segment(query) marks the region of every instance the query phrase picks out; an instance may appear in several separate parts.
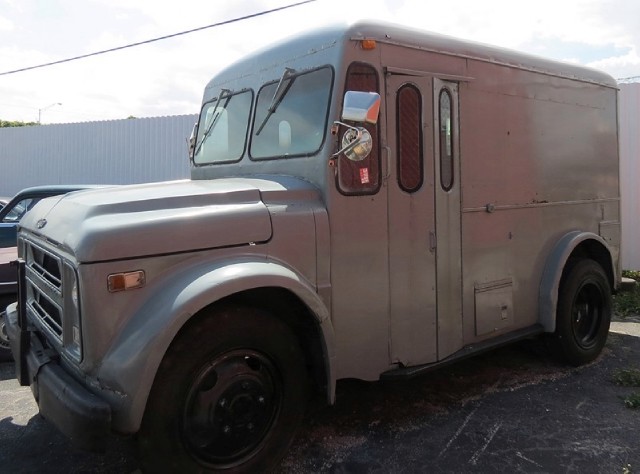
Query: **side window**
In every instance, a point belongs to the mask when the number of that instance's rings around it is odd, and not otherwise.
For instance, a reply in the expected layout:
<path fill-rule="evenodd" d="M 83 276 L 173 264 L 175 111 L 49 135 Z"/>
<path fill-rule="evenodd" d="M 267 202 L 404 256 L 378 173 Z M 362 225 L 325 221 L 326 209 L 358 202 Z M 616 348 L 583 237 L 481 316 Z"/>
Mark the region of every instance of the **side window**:
<path fill-rule="evenodd" d="M 353 162 L 342 156 L 338 159 L 338 189 L 344 194 L 351 195 L 374 194 L 378 191 L 381 182 L 379 155 L 380 157 L 379 134 L 378 125 L 364 124 L 365 128 L 369 131 L 373 140 L 373 147 L 369 157 L 359 162 Z M 348 67 L 345 91 L 379 92 L 379 82 L 376 70 L 370 65 L 359 63 L 353 63 Z M 341 127 L 338 136 L 342 137 L 345 131 L 345 127 Z"/>
<path fill-rule="evenodd" d="M 422 162 L 423 148 L 422 129 L 421 131 L 422 103 L 420 91 L 413 84 L 407 84 L 398 89 L 396 106 L 398 174 L 398 181 L 400 188 L 409 193 L 416 191 L 421 187 L 423 180 L 423 166 Z"/>
<path fill-rule="evenodd" d="M 448 191 L 453 187 L 454 172 L 453 151 L 452 112 L 452 96 L 448 89 L 443 88 L 439 95 L 439 148 L 440 154 L 439 158 L 440 164 L 440 179 L 443 190 Z"/>

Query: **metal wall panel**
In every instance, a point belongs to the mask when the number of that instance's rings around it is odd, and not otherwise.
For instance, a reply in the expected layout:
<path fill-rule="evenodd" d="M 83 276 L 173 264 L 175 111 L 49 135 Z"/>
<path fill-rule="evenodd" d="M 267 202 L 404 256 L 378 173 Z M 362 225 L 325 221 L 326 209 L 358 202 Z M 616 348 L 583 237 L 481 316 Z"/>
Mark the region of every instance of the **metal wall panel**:
<path fill-rule="evenodd" d="M 30 186 L 52 184 L 128 184 L 188 178 L 190 173 L 187 151 L 187 140 L 198 115 L 175 116 L 64 124 L 58 124 L 0 129 L 0 195 L 11 196 L 21 189 Z"/>
<path fill-rule="evenodd" d="M 629 269 L 640 270 L 640 129 L 640 83 L 630 83 L 628 84 L 620 84 L 619 115 L 620 119 L 620 143 L 621 177 L 622 252 L 621 256 L 623 269 Z"/>

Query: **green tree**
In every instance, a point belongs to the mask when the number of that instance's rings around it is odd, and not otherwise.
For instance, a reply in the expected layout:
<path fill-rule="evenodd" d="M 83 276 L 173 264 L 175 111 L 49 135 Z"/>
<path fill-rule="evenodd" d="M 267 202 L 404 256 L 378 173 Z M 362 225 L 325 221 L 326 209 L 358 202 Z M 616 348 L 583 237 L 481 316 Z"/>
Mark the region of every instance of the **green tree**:
<path fill-rule="evenodd" d="M 32 122 L 12 121 L 8 121 L 0 119 L 0 128 L 15 127 L 31 126 L 38 125 L 38 123 L 36 122 Z"/>

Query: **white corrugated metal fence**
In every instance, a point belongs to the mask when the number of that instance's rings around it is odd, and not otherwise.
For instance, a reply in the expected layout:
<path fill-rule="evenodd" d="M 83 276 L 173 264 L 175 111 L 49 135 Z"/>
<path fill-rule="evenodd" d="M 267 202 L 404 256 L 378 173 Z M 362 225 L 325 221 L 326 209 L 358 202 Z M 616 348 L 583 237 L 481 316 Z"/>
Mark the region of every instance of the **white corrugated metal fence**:
<path fill-rule="evenodd" d="M 65 124 L 59 124 L 12 128 L 0 128 L 0 195 L 11 196 L 21 189 L 30 186 L 52 184 L 128 184 L 188 178 L 190 174 L 186 142 L 197 119 L 197 115 L 174 116 Z"/>
<path fill-rule="evenodd" d="M 620 122 L 621 193 L 622 235 L 622 264 L 624 269 L 640 270 L 640 191 L 638 187 L 640 183 L 640 83 L 631 83 L 629 84 L 620 84 L 619 114 Z"/>

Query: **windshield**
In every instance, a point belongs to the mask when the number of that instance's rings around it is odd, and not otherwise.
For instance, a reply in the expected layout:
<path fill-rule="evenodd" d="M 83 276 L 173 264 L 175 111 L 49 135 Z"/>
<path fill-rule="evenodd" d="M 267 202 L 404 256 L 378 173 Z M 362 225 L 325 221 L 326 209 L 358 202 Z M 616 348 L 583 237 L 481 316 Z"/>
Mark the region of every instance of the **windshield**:
<path fill-rule="evenodd" d="M 218 98 L 204 104 L 200 116 L 197 135 L 195 143 L 195 152 L 193 160 L 195 164 L 238 161 L 244 153 L 249 119 L 253 96 L 252 91 L 246 90 L 234 94 L 224 90 Z"/>
<path fill-rule="evenodd" d="M 314 154 L 319 150 L 324 140 L 333 76 L 333 71 L 328 66 L 307 72 L 283 75 L 283 79 L 263 86 L 258 94 L 250 148 L 250 154 L 253 159 L 263 159 L 287 156 L 301 156 Z M 276 104 L 273 100 L 277 96 Z"/>
<path fill-rule="evenodd" d="M 2 219 L 2 223 L 15 223 L 19 222 L 24 215 L 30 208 L 34 206 L 37 201 L 30 198 L 26 198 L 21 200 L 15 204 L 12 208 L 7 210 L 6 215 Z"/>

